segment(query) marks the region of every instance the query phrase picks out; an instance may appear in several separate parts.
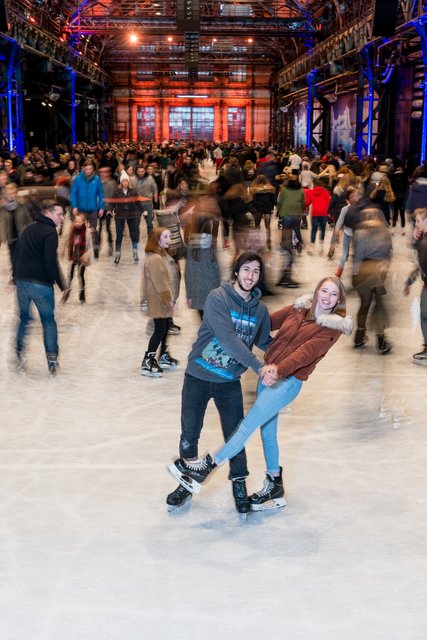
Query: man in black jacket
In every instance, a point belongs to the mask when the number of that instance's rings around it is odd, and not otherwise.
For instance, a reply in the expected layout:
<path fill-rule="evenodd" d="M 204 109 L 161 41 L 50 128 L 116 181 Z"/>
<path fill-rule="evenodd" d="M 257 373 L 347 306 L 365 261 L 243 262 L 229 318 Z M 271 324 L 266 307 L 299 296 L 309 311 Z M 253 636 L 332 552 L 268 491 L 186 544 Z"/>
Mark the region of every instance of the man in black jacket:
<path fill-rule="evenodd" d="M 16 348 L 18 368 L 25 368 L 25 357 L 24 352 L 26 331 L 30 316 L 30 307 L 32 301 L 38 309 L 43 329 L 43 337 L 49 371 L 53 376 L 56 372 L 58 350 L 57 327 L 54 315 L 54 291 L 53 286 L 55 281 L 63 292 L 67 288 L 57 259 L 58 238 L 56 227 L 62 223 L 64 217 L 62 207 L 53 200 L 47 200 L 42 203 L 40 212 L 35 221 L 23 231 L 14 254 L 15 277 L 20 318 L 16 341 Z"/>

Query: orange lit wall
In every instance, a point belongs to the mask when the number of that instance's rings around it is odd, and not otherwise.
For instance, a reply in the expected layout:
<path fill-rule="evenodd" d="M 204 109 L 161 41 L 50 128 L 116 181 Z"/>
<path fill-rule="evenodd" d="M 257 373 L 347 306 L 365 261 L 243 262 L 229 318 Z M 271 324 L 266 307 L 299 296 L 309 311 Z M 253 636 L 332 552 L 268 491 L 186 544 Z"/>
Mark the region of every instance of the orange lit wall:
<path fill-rule="evenodd" d="M 190 86 L 186 83 L 180 82 L 168 77 L 139 82 L 135 70 L 125 74 L 118 72 L 113 75 L 113 96 L 115 111 L 115 131 L 126 131 L 126 135 L 117 133 L 116 136 L 136 140 L 138 106 L 156 106 L 155 138 L 157 142 L 170 139 L 169 132 L 169 109 L 173 106 L 201 106 L 214 108 L 214 141 L 224 141 L 228 139 L 228 107 L 244 107 L 246 111 L 246 131 L 245 140 L 267 141 L 269 136 L 270 98 L 269 82 L 270 68 L 257 69 L 255 74 L 248 77 L 245 83 L 231 81 L 223 78 L 210 83 L 196 82 Z M 177 94 L 183 93 L 198 94 L 208 94 L 208 99 L 176 98 Z"/>

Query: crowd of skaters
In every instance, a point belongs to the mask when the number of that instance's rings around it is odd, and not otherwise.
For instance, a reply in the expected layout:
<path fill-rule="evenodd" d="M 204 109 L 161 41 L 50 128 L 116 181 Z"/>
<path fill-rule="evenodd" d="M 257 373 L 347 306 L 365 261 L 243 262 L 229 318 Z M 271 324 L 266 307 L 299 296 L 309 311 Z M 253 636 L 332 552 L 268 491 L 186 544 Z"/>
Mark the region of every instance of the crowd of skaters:
<path fill-rule="evenodd" d="M 141 142 L 124 143 L 77 144 L 70 150 L 60 144 L 53 152 L 34 148 L 21 159 L 15 152 L 5 152 L 0 160 L 0 238 L 9 248 L 12 266 L 11 281 L 15 283 L 18 240 L 26 228 L 59 205 L 71 220 L 64 243 L 70 267 L 66 278 L 59 272 L 57 282 L 64 292 L 63 301 L 68 300 L 74 274 L 78 274 L 80 303 L 86 302 L 85 271 L 91 261 L 99 259 L 102 241 L 107 243 L 107 254 L 119 268 L 125 227 L 129 230 L 133 261 L 138 264 L 141 222 L 143 218 L 147 243 L 147 255 L 157 254 L 168 263 L 155 274 L 168 289 L 161 323 L 148 304 L 148 312 L 154 321 L 153 335 L 141 366 L 142 375 L 161 377 L 163 370 L 158 360 L 171 367 L 177 364 L 167 350 L 166 335 L 179 329 L 173 321 L 173 309 L 180 290 L 182 258 L 186 258 L 185 281 L 188 304 L 203 317 L 203 306 L 208 293 L 219 284 L 218 250 L 233 249 L 235 258 L 244 251 L 268 252 L 278 250 L 284 263 L 278 286 L 292 288 L 300 286 L 294 275 L 295 258 L 300 254 L 311 255 L 317 251 L 332 258 L 338 247 L 342 247 L 342 255 L 335 276 L 341 277 L 353 245 L 352 276 L 360 301 L 354 344 L 357 349 L 367 343 L 366 319 L 372 308 L 379 353 L 387 354 L 392 348 L 385 335 L 388 322 L 384 301 L 386 278 L 391 258 L 391 234 L 408 232 L 418 266 L 404 284 L 405 294 L 419 273 L 425 282 L 427 270 L 425 220 L 427 205 L 427 165 L 422 165 L 410 173 L 399 157 L 380 160 L 348 154 L 340 147 L 321 156 L 314 155 L 305 148 L 280 150 L 273 145 L 195 142 L 190 144 Z M 413 357 L 417 361 L 427 362 L 427 298 L 424 288 L 421 300 L 421 322 L 425 348 Z M 163 264 L 156 260 L 145 260 L 142 280 L 150 282 L 150 263 Z M 271 231 L 272 223 L 282 228 L 277 247 Z M 311 236 L 305 246 L 300 229 L 309 228 Z M 332 230 L 330 246 L 323 248 L 328 225 Z M 155 228 L 161 230 L 154 244 L 149 239 Z M 259 285 L 264 294 L 271 293 L 264 281 Z M 210 177 L 212 164 L 215 169 L 214 181 Z M 59 234 L 63 227 L 62 219 L 58 224 Z"/>

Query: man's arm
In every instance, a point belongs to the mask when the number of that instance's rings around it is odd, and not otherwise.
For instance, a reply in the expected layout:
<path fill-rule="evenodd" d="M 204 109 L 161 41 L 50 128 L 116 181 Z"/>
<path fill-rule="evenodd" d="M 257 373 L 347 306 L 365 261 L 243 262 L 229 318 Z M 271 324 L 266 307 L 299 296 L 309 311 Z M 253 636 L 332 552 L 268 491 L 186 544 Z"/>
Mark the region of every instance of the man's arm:
<path fill-rule="evenodd" d="M 98 207 L 99 215 L 102 215 L 104 211 L 105 204 L 104 195 L 104 190 L 101 182 L 99 178 L 98 179 L 98 183 L 97 187 L 98 195 Z"/>
<path fill-rule="evenodd" d="M 58 259 L 57 253 L 58 241 L 56 232 L 51 234 L 46 238 L 44 248 L 44 257 L 46 270 L 51 281 L 56 282 L 63 292 L 67 287 Z"/>
<path fill-rule="evenodd" d="M 230 310 L 226 305 L 224 300 L 217 296 L 209 295 L 204 306 L 204 321 L 212 334 L 218 341 L 227 354 L 243 365 L 245 367 L 252 368 L 258 375 L 264 364 L 252 353 L 250 349 L 242 339 L 237 336 L 235 328 L 230 315 Z"/>
<path fill-rule="evenodd" d="M 79 183 L 79 176 L 77 176 L 75 180 L 72 182 L 70 194 L 70 206 L 71 210 L 77 209 L 77 195 Z"/>

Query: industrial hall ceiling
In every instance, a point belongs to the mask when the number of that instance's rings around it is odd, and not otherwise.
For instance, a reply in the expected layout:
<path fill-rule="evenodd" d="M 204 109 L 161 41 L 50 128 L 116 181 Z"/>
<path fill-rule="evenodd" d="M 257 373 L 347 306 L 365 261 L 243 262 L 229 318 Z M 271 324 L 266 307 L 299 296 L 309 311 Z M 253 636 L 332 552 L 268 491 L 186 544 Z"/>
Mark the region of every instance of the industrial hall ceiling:
<path fill-rule="evenodd" d="M 144 0 L 137 2 L 130 0 L 115 0 L 108 2 L 96 0 L 83 0 L 79 5 L 74 7 L 66 17 L 66 27 L 70 36 L 80 40 L 86 51 L 99 52 L 102 65 L 106 70 L 121 63 L 133 63 L 148 71 L 161 71 L 173 73 L 184 69 L 192 75 L 221 70 L 231 73 L 230 66 L 267 64 L 279 69 L 285 63 L 290 53 L 296 54 L 297 40 L 311 41 L 317 34 L 307 3 L 291 0 L 222 1 L 212 0 Z"/>
<path fill-rule="evenodd" d="M 308 0 L 222 0 L 141 0 L 137 2 L 130 0 L 83 0 L 77 2 L 53 0 L 9 0 L 10 12 L 23 14 L 26 6 L 31 11 L 30 4 L 38 10 L 30 16 L 33 23 L 42 23 L 46 31 L 50 24 L 63 42 L 84 57 L 89 58 L 107 73 L 128 68 L 152 74 L 167 75 L 182 74 L 194 79 L 212 74 L 232 75 L 242 65 L 269 66 L 272 72 L 281 68 L 302 50 L 315 44 L 319 35 L 313 15 L 313 3 Z"/>

